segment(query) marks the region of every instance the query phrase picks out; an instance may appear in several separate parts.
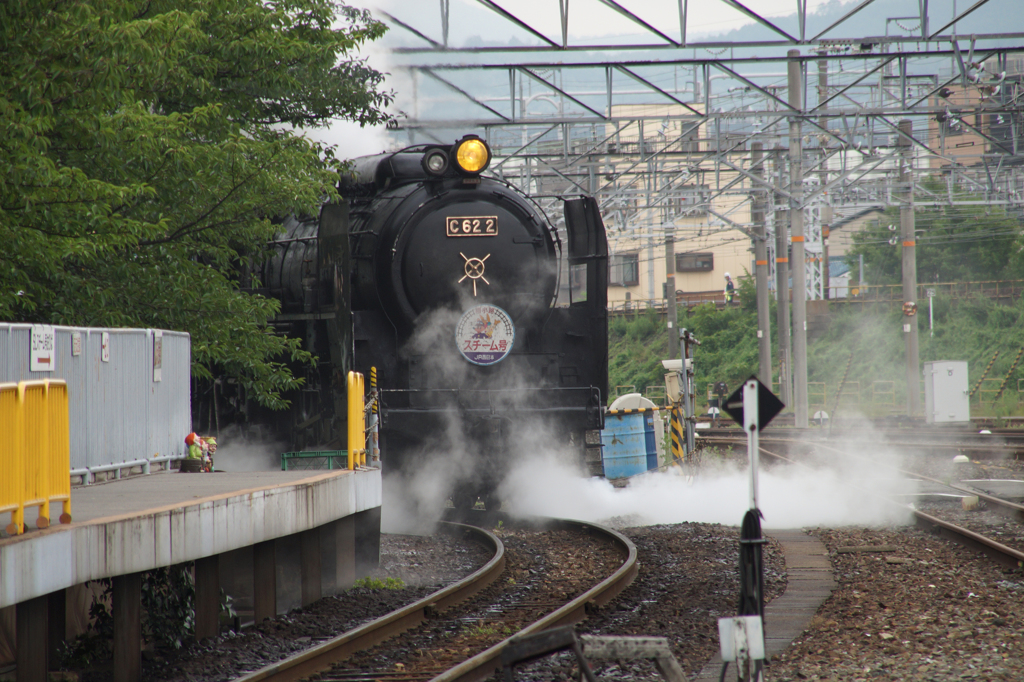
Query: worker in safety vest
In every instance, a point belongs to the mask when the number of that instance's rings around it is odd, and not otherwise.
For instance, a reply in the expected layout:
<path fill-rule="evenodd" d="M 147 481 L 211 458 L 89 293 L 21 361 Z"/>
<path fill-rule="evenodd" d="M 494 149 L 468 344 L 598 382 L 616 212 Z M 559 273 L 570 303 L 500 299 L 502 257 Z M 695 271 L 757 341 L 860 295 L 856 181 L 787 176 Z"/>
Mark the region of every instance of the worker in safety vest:
<path fill-rule="evenodd" d="M 730 304 L 733 300 L 735 288 L 733 281 L 731 279 L 730 273 L 726 272 L 724 275 L 726 283 L 724 291 L 726 304 Z"/>

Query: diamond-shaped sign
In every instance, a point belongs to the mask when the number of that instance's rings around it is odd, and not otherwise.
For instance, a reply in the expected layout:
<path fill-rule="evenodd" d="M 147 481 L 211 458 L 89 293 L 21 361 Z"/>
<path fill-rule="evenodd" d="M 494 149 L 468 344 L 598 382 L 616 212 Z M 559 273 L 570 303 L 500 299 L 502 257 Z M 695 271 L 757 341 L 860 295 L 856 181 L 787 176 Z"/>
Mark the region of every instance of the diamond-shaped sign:
<path fill-rule="evenodd" d="M 758 429 L 762 431 L 785 406 L 779 398 L 755 376 L 752 375 L 749 380 L 757 381 L 758 387 L 757 401 L 758 417 Z M 744 423 L 743 389 L 747 382 L 743 382 L 724 402 L 721 409 L 736 421 L 742 427 Z"/>

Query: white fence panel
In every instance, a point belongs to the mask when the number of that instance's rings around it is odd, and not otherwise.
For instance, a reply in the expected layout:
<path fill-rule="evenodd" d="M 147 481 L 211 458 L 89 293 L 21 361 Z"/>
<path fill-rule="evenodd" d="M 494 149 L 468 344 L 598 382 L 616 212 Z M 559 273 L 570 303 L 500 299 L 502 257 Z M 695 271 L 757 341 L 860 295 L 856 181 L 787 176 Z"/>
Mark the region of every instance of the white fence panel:
<path fill-rule="evenodd" d="M 52 366 L 52 371 L 32 371 L 32 324 L 0 323 L 0 382 L 51 378 L 64 380 L 68 383 L 71 457 L 71 470 L 111 466 L 133 461 L 183 457 L 185 453 L 184 437 L 191 429 L 190 384 L 190 337 L 187 333 L 147 329 L 118 329 L 51 327 L 55 343 L 48 362 L 36 362 L 37 366 Z"/>

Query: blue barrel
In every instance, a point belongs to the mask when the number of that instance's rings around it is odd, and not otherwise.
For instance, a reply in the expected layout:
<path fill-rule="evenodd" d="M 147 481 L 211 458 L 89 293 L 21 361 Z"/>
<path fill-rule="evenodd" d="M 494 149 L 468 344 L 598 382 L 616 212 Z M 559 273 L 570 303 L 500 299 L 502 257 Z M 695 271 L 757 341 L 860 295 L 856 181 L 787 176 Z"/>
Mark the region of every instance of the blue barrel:
<path fill-rule="evenodd" d="M 605 427 L 602 431 L 603 457 L 605 477 L 609 479 L 629 477 L 658 467 L 653 411 L 618 413 L 611 412 L 606 416 Z"/>

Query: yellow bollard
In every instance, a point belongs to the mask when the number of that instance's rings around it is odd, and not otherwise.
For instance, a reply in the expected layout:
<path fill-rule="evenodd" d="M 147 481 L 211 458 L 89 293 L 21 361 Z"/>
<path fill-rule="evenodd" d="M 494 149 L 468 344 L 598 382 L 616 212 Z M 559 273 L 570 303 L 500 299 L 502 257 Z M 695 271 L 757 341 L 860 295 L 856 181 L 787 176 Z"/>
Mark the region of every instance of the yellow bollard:
<path fill-rule="evenodd" d="M 47 381 L 46 389 L 49 408 L 48 430 L 49 428 L 48 477 L 47 493 L 50 502 L 60 501 L 62 505 L 62 512 L 59 518 L 60 523 L 65 524 L 71 523 L 70 457 L 69 406 L 68 388 L 64 381 Z"/>
<path fill-rule="evenodd" d="M 0 384 L 0 513 L 11 511 L 11 524 L 6 528 L 11 535 L 24 533 L 24 508 L 39 506 L 37 527 L 46 528 L 51 523 L 50 504 L 55 501 L 62 501 L 61 523 L 71 523 L 70 482 L 70 453 L 67 385 L 63 380 L 46 380 Z"/>
<path fill-rule="evenodd" d="M 48 381 L 19 381 L 19 390 L 23 392 L 24 442 L 26 462 L 25 473 L 24 507 L 39 507 L 37 528 L 48 528 L 50 520 L 48 490 L 50 454 L 49 435 L 50 437 L 49 422 Z"/>
<path fill-rule="evenodd" d="M 11 522 L 6 528 L 9 535 L 24 533 L 24 499 L 25 495 L 24 450 L 24 420 L 22 416 L 24 405 L 24 387 L 16 383 L 0 384 L 0 513 L 10 512 Z"/>
<path fill-rule="evenodd" d="M 358 466 L 365 465 L 365 428 L 364 405 L 364 392 L 363 375 L 357 372 L 349 371 L 347 379 L 348 413 L 348 469 L 353 470 Z"/>

